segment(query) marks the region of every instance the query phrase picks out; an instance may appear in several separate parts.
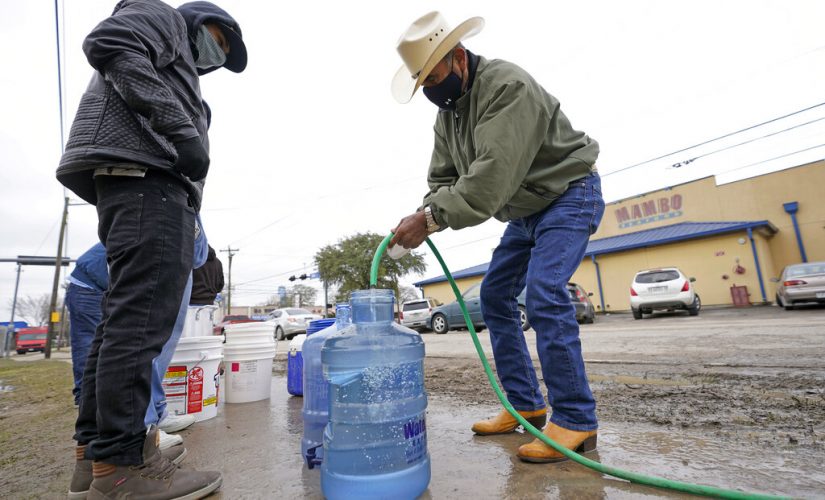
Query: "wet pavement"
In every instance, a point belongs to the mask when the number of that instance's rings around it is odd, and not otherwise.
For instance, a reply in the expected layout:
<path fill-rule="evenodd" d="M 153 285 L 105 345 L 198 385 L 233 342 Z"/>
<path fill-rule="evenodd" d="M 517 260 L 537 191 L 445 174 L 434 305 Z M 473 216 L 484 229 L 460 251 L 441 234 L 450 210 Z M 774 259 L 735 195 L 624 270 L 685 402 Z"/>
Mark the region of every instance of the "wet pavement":
<path fill-rule="evenodd" d="M 635 322 L 630 315 L 598 316 L 595 325 L 582 326 L 582 339 L 588 374 L 596 398 L 600 428 L 598 453 L 587 456 L 607 465 L 649 475 L 743 491 L 779 494 L 802 498 L 825 498 L 825 328 L 825 307 L 797 311 L 755 307 L 747 309 L 703 310 L 699 317 L 665 313 Z M 493 391 L 489 387 L 466 330 L 442 335 L 426 334 L 425 383 L 430 399 L 427 417 L 428 448 L 432 461 L 432 480 L 423 498 L 435 499 L 684 498 L 688 495 L 647 487 L 608 477 L 571 462 L 541 465 L 521 463 L 514 455 L 518 447 L 533 437 L 519 433 L 502 436 L 476 437 L 468 430 L 475 420 L 492 416 L 500 410 Z M 322 498 L 319 469 L 307 470 L 300 455 L 302 399 L 286 393 L 286 343 L 279 343 L 269 400 L 252 403 L 220 405 L 217 417 L 181 432 L 189 452 L 183 467 L 222 470 L 225 484 L 212 499 L 261 498 Z M 39 491 L 44 477 L 52 478 L 49 492 L 62 491 L 71 473 L 67 438 L 55 447 L 56 434 L 43 432 L 42 444 L 31 437 L 16 455 L 38 445 L 28 470 L 39 462 L 37 472 L 15 480 L 13 492 Z M 11 359 L 22 363 L 42 360 L 43 354 L 12 355 Z M 70 361 L 67 351 L 52 351 L 52 358 Z M 489 335 L 484 331 L 479 338 L 489 354 Z M 58 434 L 66 438 L 71 435 L 69 420 Z M 535 334 L 527 331 L 527 343 L 534 348 Z M 0 386 L 19 385 L 4 379 Z"/>
<path fill-rule="evenodd" d="M 497 405 L 460 405 L 453 398 L 437 397 L 430 398 L 427 429 L 432 466 L 432 478 L 429 488 L 422 498 L 443 499 L 456 497 L 521 499 L 556 498 L 684 498 L 688 495 L 637 485 L 605 476 L 574 463 L 538 465 L 521 463 L 515 456 L 517 447 L 533 438 L 520 433 L 491 437 L 476 437 L 468 430 L 474 420 L 498 412 Z M 270 400 L 251 403 L 222 405 L 216 418 L 199 423 L 182 433 L 190 453 L 183 467 L 222 470 L 224 479 L 222 490 L 209 498 L 322 498 L 319 469 L 307 470 L 300 455 L 302 398 L 288 395 L 284 375 L 273 375 Z M 625 426 L 618 422 L 602 422 L 598 452 L 587 457 L 609 465 L 645 474 L 661 475 L 669 479 L 699 483 L 721 487 L 812 498 L 822 496 L 825 486 L 821 470 L 811 479 L 804 471 L 812 465 L 796 452 L 774 452 L 767 456 L 719 444 L 714 438 L 694 431 L 674 431 L 648 425 Z"/>

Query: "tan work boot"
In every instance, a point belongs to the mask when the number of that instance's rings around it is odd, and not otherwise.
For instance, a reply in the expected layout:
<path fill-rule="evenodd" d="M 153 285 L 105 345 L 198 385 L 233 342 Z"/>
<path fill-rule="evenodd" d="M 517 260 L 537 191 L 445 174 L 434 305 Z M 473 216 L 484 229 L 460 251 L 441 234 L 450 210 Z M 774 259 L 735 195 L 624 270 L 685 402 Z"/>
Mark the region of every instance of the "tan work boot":
<path fill-rule="evenodd" d="M 76 446 L 76 463 L 68 494 L 68 500 L 81 500 L 86 499 L 90 485 L 93 479 L 92 464 L 92 460 L 85 459 L 84 456 L 86 445 L 81 446 Z M 176 465 L 181 463 L 188 453 L 187 449 L 183 445 L 178 445 L 161 451 L 162 456 Z"/>
<path fill-rule="evenodd" d="M 143 464 L 134 466 L 120 466 L 93 461 L 93 478 L 87 498 L 92 500 L 136 498 L 151 498 L 155 500 L 195 500 L 207 496 L 220 487 L 222 480 L 220 472 L 204 472 L 179 470 L 175 464 L 163 457 L 158 448 L 158 435 L 157 428 L 153 426 L 146 438 L 143 449 Z"/>
<path fill-rule="evenodd" d="M 498 415 L 490 419 L 477 422 L 472 426 L 472 431 L 478 435 L 488 435 L 505 434 L 515 431 L 521 424 L 506 410 L 502 410 Z M 547 414 L 547 408 L 531 411 L 518 411 L 519 414 L 535 427 L 540 428 L 545 425 Z"/>
<path fill-rule="evenodd" d="M 595 451 L 597 446 L 597 431 L 575 431 L 566 429 L 550 422 L 543 431 L 544 434 L 559 444 L 580 454 Z M 520 446 L 516 455 L 523 461 L 534 463 L 546 463 L 566 461 L 568 458 L 547 445 L 539 439 L 535 439 L 532 443 Z"/>

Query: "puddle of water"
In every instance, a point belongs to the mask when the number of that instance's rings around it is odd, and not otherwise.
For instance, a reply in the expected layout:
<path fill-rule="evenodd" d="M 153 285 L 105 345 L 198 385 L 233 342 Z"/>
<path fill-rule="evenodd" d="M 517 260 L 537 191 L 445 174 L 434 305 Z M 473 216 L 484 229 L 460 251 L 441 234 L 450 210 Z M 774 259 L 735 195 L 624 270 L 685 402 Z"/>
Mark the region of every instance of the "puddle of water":
<path fill-rule="evenodd" d="M 0 393 L 9 392 L 15 391 L 15 387 L 10 385 L 6 385 L 3 380 L 0 380 Z"/>
<path fill-rule="evenodd" d="M 520 433 L 499 436 L 477 437 L 470 430 L 473 421 L 497 414 L 500 408 L 495 404 L 467 406 L 445 397 L 432 397 L 430 401 L 427 416 L 428 447 L 432 462 L 432 480 L 423 499 L 439 499 L 460 497 L 486 499 L 607 498 L 611 499 L 660 498 L 696 498 L 685 494 L 633 484 L 606 476 L 571 462 L 559 464 L 523 464 L 515 455 L 519 445 L 532 441 L 532 436 Z M 182 434 L 190 453 L 185 466 L 200 470 L 221 469 L 224 481 L 221 492 L 209 498 L 271 497 L 321 499 L 320 470 L 305 468 L 300 452 L 302 398 L 288 396 L 285 376 L 275 375 L 272 381 L 271 400 L 221 406 L 217 417 L 197 424 Z M 825 472 L 819 470 L 825 452 L 810 453 L 791 450 L 735 449 L 718 444 L 713 436 L 680 429 L 669 431 L 658 428 L 607 422 L 600 429 L 598 452 L 587 457 L 612 466 L 644 474 L 745 491 L 815 497 L 825 490 Z"/>

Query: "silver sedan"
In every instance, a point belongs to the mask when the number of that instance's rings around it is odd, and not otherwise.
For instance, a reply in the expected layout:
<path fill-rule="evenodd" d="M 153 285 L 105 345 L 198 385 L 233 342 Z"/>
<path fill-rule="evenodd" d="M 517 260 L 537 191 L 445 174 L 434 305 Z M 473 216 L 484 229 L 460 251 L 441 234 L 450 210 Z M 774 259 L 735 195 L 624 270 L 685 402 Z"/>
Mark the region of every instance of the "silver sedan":
<path fill-rule="evenodd" d="M 795 305 L 806 303 L 815 303 L 825 304 L 825 262 L 806 263 L 794 264 L 786 267 L 779 278 L 772 280 L 778 283 L 776 294 L 776 303 L 788 310 L 793 309 Z"/>

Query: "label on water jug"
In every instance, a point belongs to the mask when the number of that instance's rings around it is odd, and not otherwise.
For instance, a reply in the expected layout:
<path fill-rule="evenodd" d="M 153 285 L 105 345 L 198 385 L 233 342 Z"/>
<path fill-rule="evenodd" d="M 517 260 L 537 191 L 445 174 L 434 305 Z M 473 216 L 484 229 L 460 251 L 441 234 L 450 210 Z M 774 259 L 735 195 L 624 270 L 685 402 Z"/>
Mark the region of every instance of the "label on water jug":
<path fill-rule="evenodd" d="M 405 458 L 408 465 L 424 458 L 427 449 L 426 442 L 426 421 L 424 416 L 404 423 L 404 435 L 406 443 L 405 454 Z"/>

